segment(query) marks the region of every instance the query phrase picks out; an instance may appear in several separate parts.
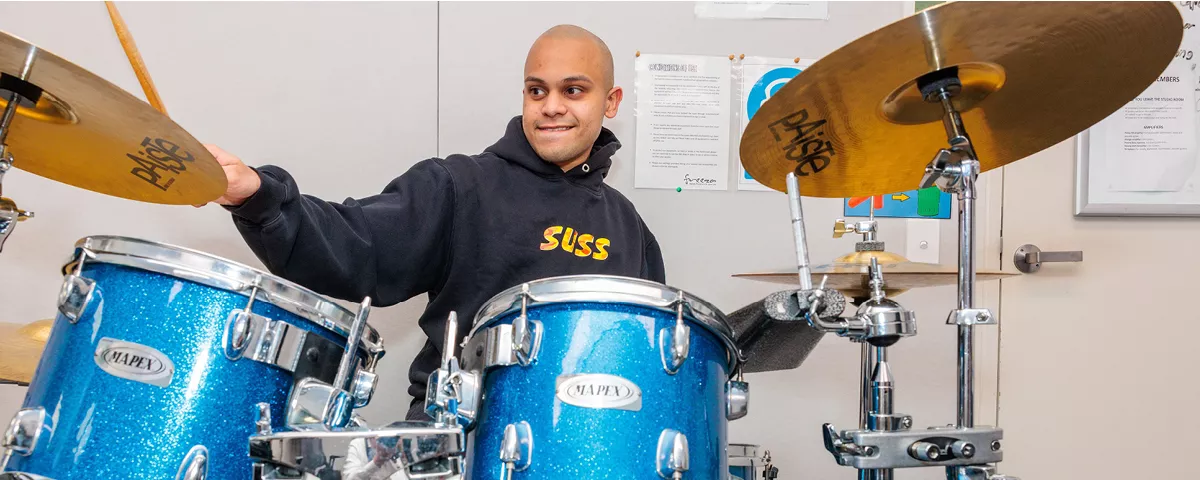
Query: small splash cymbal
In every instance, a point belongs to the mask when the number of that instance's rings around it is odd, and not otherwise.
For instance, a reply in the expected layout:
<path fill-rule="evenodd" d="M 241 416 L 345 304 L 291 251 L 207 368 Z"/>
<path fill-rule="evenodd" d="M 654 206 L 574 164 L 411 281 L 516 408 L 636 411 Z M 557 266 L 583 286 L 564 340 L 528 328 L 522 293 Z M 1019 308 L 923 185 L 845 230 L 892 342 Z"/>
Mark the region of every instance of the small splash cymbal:
<path fill-rule="evenodd" d="M 54 319 L 46 319 L 27 324 L 0 323 L 0 383 L 15 383 L 28 386 L 35 372 L 53 325 Z"/>
<path fill-rule="evenodd" d="M 76 65 L 19 38 L 0 31 L 0 113 L 6 108 L 13 91 L 22 95 L 5 141 L 13 159 L 12 166 L 46 178 L 95 192 L 143 202 L 184 205 L 204 204 L 221 196 L 226 188 L 226 178 L 222 168 L 202 144 L 169 118 L 124 90 Z"/>
<path fill-rule="evenodd" d="M 1184 22 L 1174 2 L 954 2 L 936 6 L 895 22 L 847 44 L 802 71 L 764 103 L 747 125 L 740 144 L 741 162 L 752 177 L 775 190 L 786 192 L 786 173 L 797 171 L 800 195 L 816 197 L 874 196 L 918 188 L 927 165 L 939 150 L 948 147 L 941 104 L 925 102 L 917 86 L 917 78 L 936 72 L 956 72 L 963 86 L 952 99 L 979 158 L 981 171 L 991 170 L 1049 148 L 1091 127 L 1137 97 L 1166 69 L 1181 44 Z"/>

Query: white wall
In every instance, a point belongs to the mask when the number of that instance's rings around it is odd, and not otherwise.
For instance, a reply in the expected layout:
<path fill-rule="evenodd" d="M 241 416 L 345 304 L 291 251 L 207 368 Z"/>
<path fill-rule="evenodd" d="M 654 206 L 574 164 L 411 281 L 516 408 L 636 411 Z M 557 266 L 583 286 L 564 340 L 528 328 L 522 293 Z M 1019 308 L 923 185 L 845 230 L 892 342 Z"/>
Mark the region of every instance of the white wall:
<path fill-rule="evenodd" d="M 830 21 L 736 21 L 695 19 L 691 2 L 447 3 L 119 3 L 172 117 L 203 142 L 218 143 L 253 164 L 277 163 L 290 169 L 305 192 L 333 200 L 374 193 L 415 162 L 431 156 L 478 152 L 500 136 L 507 120 L 520 112 L 521 73 L 527 47 L 539 33 L 558 23 L 576 23 L 604 37 L 616 57 L 616 79 L 627 91 L 619 117 L 607 123 L 624 143 L 608 181 L 632 199 L 663 245 L 669 281 L 731 312 L 779 288 L 774 285 L 730 278 L 733 273 L 785 268 L 794 262 L 786 201 L 779 193 L 634 190 L 633 52 L 819 57 L 902 16 L 900 2 L 830 4 Z M 105 197 L 15 171 L 6 178 L 5 193 L 39 216 L 20 225 L 0 259 L 0 321 L 23 323 L 51 316 L 60 279 L 57 268 L 77 238 L 92 234 L 124 234 L 184 245 L 259 266 L 221 209 L 151 206 Z M 857 422 L 858 349 L 846 340 L 828 336 L 800 369 L 747 376 L 753 393 L 749 416 L 731 424 L 731 442 L 759 444 L 771 450 L 784 478 L 828 478 L 854 475 L 823 451 L 818 428 L 825 421 L 849 429 Z M 954 418 L 954 329 L 943 324 L 954 303 L 953 287 L 908 292 L 898 299 L 920 316 L 920 334 L 893 348 L 898 411 L 913 414 L 917 427 L 950 423 Z M 73 61 L 141 97 L 141 93 L 100 3 L 48 4 L 0 3 L 0 29 L 17 34 Z M 414 322 L 423 301 L 416 299 L 407 305 L 373 311 L 371 323 L 382 332 L 389 347 L 379 393 L 364 413 L 374 425 L 400 418 L 407 406 L 407 365 L 424 339 Z M 812 261 L 821 264 L 853 249 L 853 238 L 833 239 L 829 232 L 842 211 L 840 199 L 805 199 Z M 996 175 L 985 174 L 980 211 L 981 267 L 999 267 L 999 188 L 988 188 Z M 996 332 L 980 331 L 980 422 L 994 422 Z M 904 221 L 884 220 L 881 236 L 891 251 L 904 253 Z M 941 261 L 954 263 L 954 223 L 942 223 Z M 17 409 L 21 388 L 0 386 L 0 413 Z M 996 309 L 997 285 L 981 284 L 980 303 Z M 900 478 L 928 477 L 940 471 L 901 471 Z"/>

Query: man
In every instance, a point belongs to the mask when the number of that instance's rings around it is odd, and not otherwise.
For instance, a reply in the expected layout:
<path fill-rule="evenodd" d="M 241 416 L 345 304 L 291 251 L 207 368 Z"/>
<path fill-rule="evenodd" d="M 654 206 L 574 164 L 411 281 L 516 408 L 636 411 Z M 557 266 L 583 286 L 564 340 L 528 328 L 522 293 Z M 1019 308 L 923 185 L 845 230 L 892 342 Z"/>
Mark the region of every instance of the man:
<path fill-rule="evenodd" d="M 303 195 L 286 171 L 272 165 L 254 169 L 217 147 L 209 146 L 228 176 L 228 191 L 216 201 L 231 211 L 240 234 L 270 271 L 326 295 L 356 301 L 370 295 L 376 305 L 388 306 L 427 292 L 430 301 L 418 323 L 429 338 L 409 369 L 410 392 L 415 398 L 406 418 L 429 419 L 422 411 L 428 374 L 439 366 L 446 318 L 452 310 L 471 320 L 484 302 L 504 289 L 540 278 L 574 274 L 610 274 L 666 282 L 660 247 L 630 201 L 602 182 L 621 143 L 601 123 L 616 116 L 624 92 L 614 84 L 612 55 L 602 40 L 582 28 L 562 24 L 543 33 L 530 48 L 524 68 L 523 114 L 511 120 L 502 138 L 479 155 L 426 159 L 390 183 L 379 195 L 335 204 Z M 470 320 L 459 322 L 459 342 L 471 327 Z"/>

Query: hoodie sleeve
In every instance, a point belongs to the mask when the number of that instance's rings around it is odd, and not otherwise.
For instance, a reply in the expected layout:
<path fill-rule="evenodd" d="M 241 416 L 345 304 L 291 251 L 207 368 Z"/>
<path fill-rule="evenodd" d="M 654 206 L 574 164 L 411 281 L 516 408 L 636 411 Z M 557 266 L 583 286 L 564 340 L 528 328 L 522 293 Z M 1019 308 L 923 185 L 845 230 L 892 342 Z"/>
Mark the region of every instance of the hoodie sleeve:
<path fill-rule="evenodd" d="M 421 293 L 436 289 L 445 279 L 448 263 L 454 204 L 454 184 L 448 170 L 433 158 L 419 163 L 393 181 L 378 195 L 336 203 L 301 194 L 295 181 L 284 169 L 272 166 L 257 168 L 263 183 L 258 192 L 240 206 L 230 209 L 237 228 L 251 249 L 271 272 L 322 294 L 349 300 L 359 300 L 370 294 L 375 305 L 386 306 L 401 302 Z"/>
<path fill-rule="evenodd" d="M 644 247 L 644 257 L 641 277 L 646 279 L 665 284 L 665 268 L 664 261 L 659 244 L 653 234 L 643 221 L 642 226 L 643 233 L 646 239 L 646 244 Z"/>

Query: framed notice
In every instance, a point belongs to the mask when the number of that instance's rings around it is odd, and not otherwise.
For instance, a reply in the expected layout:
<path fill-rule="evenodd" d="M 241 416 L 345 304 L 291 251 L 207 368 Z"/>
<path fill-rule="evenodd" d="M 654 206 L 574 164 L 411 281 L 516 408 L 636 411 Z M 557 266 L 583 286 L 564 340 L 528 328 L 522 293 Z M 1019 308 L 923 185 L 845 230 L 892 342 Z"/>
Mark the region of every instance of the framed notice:
<path fill-rule="evenodd" d="M 1183 43 L 1175 58 L 1153 83 L 1133 100 L 1076 138 L 1075 214 L 1079 216 L 1200 216 L 1200 150 L 1197 143 L 1200 112 L 1200 78 L 1197 71 L 1198 59 L 1194 52 L 1200 45 L 1200 36 L 1192 28 L 1185 28 Z M 1190 8 L 1180 9 L 1188 25 L 1200 23 L 1200 12 Z"/>

